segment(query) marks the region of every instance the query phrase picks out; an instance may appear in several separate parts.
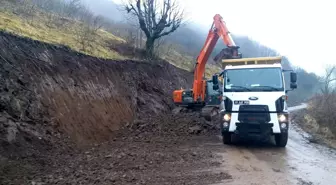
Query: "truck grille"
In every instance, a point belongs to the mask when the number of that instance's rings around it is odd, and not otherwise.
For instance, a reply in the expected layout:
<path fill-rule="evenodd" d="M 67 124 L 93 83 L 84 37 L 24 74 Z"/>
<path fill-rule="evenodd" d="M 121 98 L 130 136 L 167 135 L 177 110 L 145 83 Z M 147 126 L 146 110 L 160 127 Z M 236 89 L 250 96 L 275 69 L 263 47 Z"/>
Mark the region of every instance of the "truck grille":
<path fill-rule="evenodd" d="M 260 123 L 266 123 L 270 122 L 271 119 L 270 118 L 269 109 L 267 105 L 241 105 L 239 109 L 238 120 L 241 122 Z"/>

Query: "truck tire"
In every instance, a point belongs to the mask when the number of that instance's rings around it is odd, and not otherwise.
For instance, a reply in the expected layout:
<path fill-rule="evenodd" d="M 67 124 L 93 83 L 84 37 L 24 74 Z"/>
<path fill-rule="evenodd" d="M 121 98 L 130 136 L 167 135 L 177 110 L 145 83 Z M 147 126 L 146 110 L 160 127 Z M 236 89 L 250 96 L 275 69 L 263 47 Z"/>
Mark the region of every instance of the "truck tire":
<path fill-rule="evenodd" d="M 279 134 L 276 134 L 275 137 L 275 141 L 277 146 L 280 147 L 285 147 L 287 145 L 288 137 L 288 133 L 283 133 Z"/>
<path fill-rule="evenodd" d="M 231 138 L 232 134 L 228 132 L 226 132 L 222 134 L 222 136 L 223 144 L 230 145 L 232 142 L 232 136 Z"/>

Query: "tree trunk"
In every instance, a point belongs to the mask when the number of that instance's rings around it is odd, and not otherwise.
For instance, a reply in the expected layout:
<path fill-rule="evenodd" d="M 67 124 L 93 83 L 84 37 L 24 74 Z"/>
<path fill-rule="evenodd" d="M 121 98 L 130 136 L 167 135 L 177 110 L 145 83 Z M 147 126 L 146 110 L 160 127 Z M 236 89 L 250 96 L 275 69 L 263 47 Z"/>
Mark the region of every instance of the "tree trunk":
<path fill-rule="evenodd" d="M 147 56 L 152 57 L 154 52 L 154 44 L 155 40 L 152 38 L 147 38 L 146 43 L 146 52 Z"/>
<path fill-rule="evenodd" d="M 140 28 L 140 44 L 139 44 L 141 49 L 142 47 L 143 49 L 143 39 L 142 41 L 143 37 L 143 32 Z"/>

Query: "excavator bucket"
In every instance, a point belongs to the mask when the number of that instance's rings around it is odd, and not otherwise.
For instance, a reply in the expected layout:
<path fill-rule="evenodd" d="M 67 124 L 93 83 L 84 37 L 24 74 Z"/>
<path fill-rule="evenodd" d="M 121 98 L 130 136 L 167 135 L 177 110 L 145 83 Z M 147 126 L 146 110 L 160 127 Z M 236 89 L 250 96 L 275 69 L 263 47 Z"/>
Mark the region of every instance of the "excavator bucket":
<path fill-rule="evenodd" d="M 230 66 L 241 65 L 259 64 L 273 64 L 280 63 L 281 65 L 282 57 L 283 56 L 277 56 L 273 57 L 265 57 L 249 58 L 231 59 L 223 59 L 222 62 L 222 67 L 225 68 L 225 66 L 232 65 Z"/>

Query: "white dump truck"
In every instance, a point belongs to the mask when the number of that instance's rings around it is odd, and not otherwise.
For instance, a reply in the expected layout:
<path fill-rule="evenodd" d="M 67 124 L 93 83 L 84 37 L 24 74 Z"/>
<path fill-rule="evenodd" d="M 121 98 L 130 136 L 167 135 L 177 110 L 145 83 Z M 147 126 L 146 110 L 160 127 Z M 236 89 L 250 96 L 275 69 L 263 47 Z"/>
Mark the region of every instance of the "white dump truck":
<path fill-rule="evenodd" d="M 276 144 L 278 147 L 285 147 L 288 139 L 288 129 L 290 125 L 289 118 L 289 114 L 287 106 L 287 92 L 297 88 L 297 77 L 295 72 L 288 70 L 284 70 L 281 65 L 282 57 L 263 57 L 253 58 L 231 59 L 223 60 L 223 71 L 219 76 L 223 77 L 221 82 L 215 75 L 213 78 L 214 88 L 222 92 L 222 100 L 219 111 L 221 132 L 224 144 L 231 144 L 233 134 L 239 138 L 260 139 L 267 139 L 274 135 Z M 285 80 L 285 76 L 288 71 L 290 75 L 290 80 L 289 89 L 286 89 Z"/>

